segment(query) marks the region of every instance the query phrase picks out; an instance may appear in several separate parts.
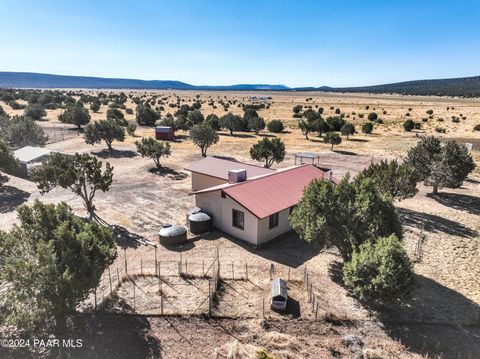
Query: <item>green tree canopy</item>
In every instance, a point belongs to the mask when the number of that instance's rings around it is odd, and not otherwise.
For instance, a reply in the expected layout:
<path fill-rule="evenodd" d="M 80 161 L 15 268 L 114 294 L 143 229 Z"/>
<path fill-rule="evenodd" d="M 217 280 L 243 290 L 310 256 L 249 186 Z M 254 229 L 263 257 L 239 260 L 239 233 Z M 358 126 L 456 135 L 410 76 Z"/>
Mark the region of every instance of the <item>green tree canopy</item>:
<path fill-rule="evenodd" d="M 213 129 L 216 131 L 220 130 L 220 120 L 217 115 L 213 114 L 209 114 L 204 122 L 208 125 Z"/>
<path fill-rule="evenodd" d="M 285 149 L 285 145 L 283 141 L 276 137 L 271 139 L 266 137 L 261 140 L 250 148 L 250 154 L 251 158 L 257 161 L 264 162 L 264 167 L 270 168 L 274 162 L 279 163 L 284 160 L 286 152 Z"/>
<path fill-rule="evenodd" d="M 205 120 L 203 114 L 198 110 L 193 110 L 195 111 L 190 111 L 187 116 L 188 128 L 198 124 L 202 124 Z"/>
<path fill-rule="evenodd" d="M 248 117 L 248 127 L 249 129 L 254 131 L 254 133 L 258 135 L 259 132 L 265 128 L 265 122 L 263 118 L 259 117 Z"/>
<path fill-rule="evenodd" d="M 236 131 L 241 130 L 243 126 L 243 118 L 237 115 L 233 115 L 232 113 L 228 113 L 220 118 L 220 124 L 221 128 L 223 128 L 229 131 L 231 136 L 233 136 L 233 132 Z"/>
<path fill-rule="evenodd" d="M 125 140 L 125 128 L 119 125 L 116 120 L 100 120 L 88 125 L 85 129 L 84 137 L 86 143 L 92 145 L 96 143 L 100 143 L 102 140 L 106 143 L 109 150 L 112 151 L 112 142 L 115 140 L 122 142 Z"/>
<path fill-rule="evenodd" d="M 97 113 L 100 109 L 101 105 L 100 101 L 96 100 L 97 101 L 93 101 L 90 105 L 90 110 L 95 113 Z"/>
<path fill-rule="evenodd" d="M 367 122 L 362 125 L 362 132 L 366 134 L 371 134 L 374 128 L 374 125 L 372 123 L 368 122 Z"/>
<path fill-rule="evenodd" d="M 158 170 L 162 167 L 160 161 L 161 157 L 169 157 L 171 154 L 171 147 L 169 143 L 164 141 L 160 142 L 150 137 L 145 137 L 140 141 L 136 141 L 135 144 L 137 148 L 137 152 L 143 157 L 147 157 L 151 158 L 154 162 Z"/>
<path fill-rule="evenodd" d="M 343 270 L 345 284 L 350 287 L 355 296 L 362 300 L 366 300 L 376 302 L 391 302 L 408 298 L 412 292 L 415 286 L 414 276 L 411 262 L 400 241 L 394 234 L 387 237 L 379 238 L 375 243 L 369 242 L 362 244 L 359 249 L 352 254 L 352 259 L 344 265 Z"/>
<path fill-rule="evenodd" d="M 204 124 L 198 125 L 193 126 L 190 130 L 190 137 L 195 145 L 201 149 L 201 153 L 204 158 L 206 155 L 208 148 L 215 144 L 219 141 L 219 137 L 217 132 L 211 127 L 205 123 Z"/>
<path fill-rule="evenodd" d="M 290 216 L 291 225 L 301 238 L 318 246 L 336 246 L 340 252 L 345 262 L 349 260 L 354 250 L 358 248 L 363 243 L 370 241 L 374 242 L 377 238 L 394 234 L 401 238 L 402 234 L 402 227 L 397 213 L 391 199 L 381 195 L 377 190 L 374 182 L 368 178 L 351 183 L 347 176 L 336 186 L 329 181 L 321 180 L 314 180 L 305 190 L 302 199 Z"/>
<path fill-rule="evenodd" d="M 433 193 L 436 194 L 438 190 L 445 187 L 450 188 L 456 188 L 460 187 L 469 174 L 474 170 L 475 166 L 474 161 L 465 146 L 457 144 L 454 140 L 448 141 L 443 147 L 438 138 L 432 137 L 424 137 L 412 148 L 408 152 L 406 161 L 415 168 L 419 181 L 424 181 L 425 185 L 433 187 Z"/>
<path fill-rule="evenodd" d="M 339 145 L 342 141 L 340 136 L 338 133 L 331 131 L 333 132 L 327 132 L 324 138 L 324 143 L 330 144 L 331 146 L 331 150 L 333 150 L 334 145 Z"/>
<path fill-rule="evenodd" d="M 3 117 L 0 123 L 2 128 L 0 133 L 0 137 L 3 137 L 6 142 L 13 148 L 20 148 L 26 146 L 41 146 L 45 145 L 48 138 L 45 134 L 42 128 L 29 117 L 23 116 L 14 116 L 13 118 Z"/>
<path fill-rule="evenodd" d="M 372 164 L 361 172 L 355 177 L 355 181 L 361 181 L 368 177 L 373 180 L 377 186 L 378 190 L 392 198 L 401 199 L 412 198 L 418 191 L 416 187 L 418 181 L 418 177 L 413 166 L 408 163 L 399 164 L 396 160 L 389 161 L 385 160 L 381 160 L 381 162 L 377 164 Z"/>
<path fill-rule="evenodd" d="M 282 121 L 280 120 L 270 120 L 272 121 L 268 122 L 267 127 L 268 131 L 274 133 L 279 133 L 283 132 L 284 128 L 284 125 Z"/>
<path fill-rule="evenodd" d="M 95 157 L 88 154 L 81 154 L 77 153 L 73 156 L 56 153 L 52 155 L 43 165 L 35 170 L 31 179 L 36 182 L 39 189 L 42 194 L 49 192 L 55 187 L 59 187 L 71 190 L 75 194 L 82 198 L 90 219 L 97 218 L 95 214 L 95 208 L 93 201 L 95 195 L 97 191 L 107 192 L 110 188 L 113 178 L 113 167 L 107 162 L 104 172 L 102 169 L 102 162 Z"/>
<path fill-rule="evenodd" d="M 415 123 L 412 119 L 408 119 L 404 121 L 403 126 L 404 130 L 408 132 L 411 132 L 415 127 Z"/>
<path fill-rule="evenodd" d="M 60 114 L 58 118 L 60 122 L 70 124 L 77 126 L 78 130 L 80 130 L 82 125 L 87 125 L 90 121 L 91 117 L 88 111 L 81 102 L 75 102 L 67 105 L 65 111 L 61 114 Z"/>
<path fill-rule="evenodd" d="M 0 170 L 6 173 L 10 173 L 14 171 L 18 168 L 18 162 L 14 156 L 12 151 L 6 142 L 0 139 Z M 8 177 L 4 176 L 0 173 L 0 191 L 4 183 L 5 184 L 8 180 Z"/>
<path fill-rule="evenodd" d="M 46 116 L 46 113 L 42 105 L 37 103 L 33 103 L 35 104 L 30 104 L 25 108 L 24 113 L 25 116 L 37 121 L 41 119 L 42 117 Z"/>
<path fill-rule="evenodd" d="M 58 333 L 64 334 L 67 316 L 75 312 L 77 306 L 88 297 L 91 292 L 99 283 L 103 271 L 112 263 L 116 256 L 116 247 L 111 230 L 94 222 L 86 222 L 74 215 L 69 206 L 63 202 L 59 204 L 43 204 L 37 200 L 30 206 L 24 205 L 18 208 L 19 225 L 15 225 L 10 232 L 0 232 L 0 281 L 8 284 L 1 296 L 5 322 L 22 329 L 30 330 L 48 327 L 54 318 Z"/>
<path fill-rule="evenodd" d="M 144 126 L 154 126 L 156 121 L 159 119 L 160 115 L 155 110 L 151 108 L 149 104 L 147 104 L 139 103 L 136 108 L 136 120 L 139 125 Z"/>
<path fill-rule="evenodd" d="M 341 134 L 347 137 L 347 141 L 349 139 L 349 135 L 351 135 L 355 134 L 355 127 L 353 124 L 349 123 L 345 123 L 341 128 L 340 130 Z"/>

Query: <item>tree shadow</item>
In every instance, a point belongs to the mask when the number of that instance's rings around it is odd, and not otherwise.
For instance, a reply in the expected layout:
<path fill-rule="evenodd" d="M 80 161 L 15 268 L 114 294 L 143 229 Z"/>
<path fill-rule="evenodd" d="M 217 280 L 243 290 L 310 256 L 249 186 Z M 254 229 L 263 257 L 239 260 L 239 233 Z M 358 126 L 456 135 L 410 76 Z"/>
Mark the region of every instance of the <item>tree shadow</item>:
<path fill-rule="evenodd" d="M 350 151 L 340 150 L 333 150 L 333 152 L 344 155 L 352 156 L 356 156 L 359 154 Z"/>
<path fill-rule="evenodd" d="M 439 355 L 443 358 L 456 358 L 477 357 L 480 352 L 480 342 L 477 337 L 480 332 L 479 322 L 480 306 L 455 290 L 448 288 L 429 278 L 419 275 L 415 275 L 418 286 L 415 290 L 411 299 L 404 303 L 377 305 L 370 308 L 383 325 L 387 333 L 394 339 L 401 342 L 410 350 L 422 355 Z"/>
<path fill-rule="evenodd" d="M 96 156 L 104 159 L 111 158 L 132 158 L 138 156 L 137 152 L 129 150 L 119 150 L 115 149 L 111 150 L 106 149 L 96 152 L 91 153 Z"/>
<path fill-rule="evenodd" d="M 459 223 L 436 215 L 419 212 L 410 209 L 398 208 L 398 212 L 403 222 L 407 226 L 413 227 L 430 232 L 435 233 L 442 232 L 451 235 L 466 237 L 472 237 L 477 235 L 477 232 Z"/>
<path fill-rule="evenodd" d="M 17 207 L 26 202 L 30 196 L 30 193 L 22 190 L 15 187 L 9 186 L 3 185 L 5 186 L 0 187 L 0 213 L 7 213 L 13 211 Z"/>
<path fill-rule="evenodd" d="M 179 172 L 171 168 L 166 167 L 162 167 L 158 168 L 154 167 L 149 169 L 149 172 L 165 177 L 169 178 L 173 180 L 182 180 L 189 176 L 187 174 L 183 172 Z"/>
<path fill-rule="evenodd" d="M 278 137 L 275 135 L 271 134 L 259 133 L 258 136 L 262 137 L 266 137 L 271 138 Z"/>
<path fill-rule="evenodd" d="M 110 227 L 112 228 L 117 245 L 123 249 L 128 248 L 137 248 L 144 243 L 146 246 L 146 238 L 130 231 L 126 228 L 119 225 L 115 224 Z"/>
<path fill-rule="evenodd" d="M 254 254 L 262 257 L 270 261 L 294 268 L 298 268 L 299 267 L 312 258 L 320 253 L 321 249 L 316 247 L 309 243 L 300 239 L 296 233 L 292 231 L 285 233 L 261 246 L 262 247 L 256 247 L 249 243 L 234 237 L 219 230 L 214 230 L 204 235 L 204 240 L 215 240 L 219 238 L 225 238 L 246 250 Z"/>
<path fill-rule="evenodd" d="M 445 206 L 453 208 L 459 210 L 467 212 L 474 215 L 480 215 L 480 198 L 478 197 L 468 195 L 453 193 L 448 193 L 442 192 L 435 195 L 431 194 L 426 195 L 439 203 Z"/>
<path fill-rule="evenodd" d="M 231 135 L 228 133 L 218 133 L 219 136 L 233 137 L 240 138 L 255 138 L 255 135 L 243 133 L 235 133 L 232 135 Z"/>
<path fill-rule="evenodd" d="M 474 184 L 479 184 L 480 182 L 480 181 L 472 178 L 466 178 L 465 181 L 466 182 Z"/>
<path fill-rule="evenodd" d="M 346 141 L 359 142 L 368 142 L 370 141 L 366 139 L 354 138 L 350 138 Z"/>
<path fill-rule="evenodd" d="M 213 155 L 212 157 L 225 160 L 231 161 L 238 162 L 234 157 L 219 155 Z"/>
<path fill-rule="evenodd" d="M 72 327 L 65 335 L 66 338 L 80 338 L 84 341 L 82 348 L 72 349 L 67 349 L 65 354 L 71 354 L 66 356 L 61 355 L 61 357 L 104 359 L 117 358 L 124 359 L 137 358 L 162 358 L 162 350 L 161 343 L 152 330 L 150 323 L 147 317 L 130 315 L 100 313 L 98 314 L 84 314 L 76 316 L 72 322 Z M 129 306 L 125 302 L 125 308 Z"/>

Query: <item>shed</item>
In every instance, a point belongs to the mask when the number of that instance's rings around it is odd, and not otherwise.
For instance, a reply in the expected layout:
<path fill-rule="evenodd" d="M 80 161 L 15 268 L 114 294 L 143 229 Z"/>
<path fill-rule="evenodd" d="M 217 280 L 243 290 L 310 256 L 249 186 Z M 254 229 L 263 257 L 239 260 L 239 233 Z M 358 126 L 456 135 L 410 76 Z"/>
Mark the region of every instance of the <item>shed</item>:
<path fill-rule="evenodd" d="M 319 162 L 320 154 L 311 152 L 300 152 L 295 154 L 295 165 L 299 164 L 299 165 L 307 163 L 310 164 L 319 166 Z"/>
<path fill-rule="evenodd" d="M 49 157 L 53 154 L 53 151 L 43 148 L 30 146 L 26 146 L 17 150 L 13 153 L 15 158 L 19 161 L 20 167 L 18 171 L 18 175 L 23 176 L 28 176 L 29 172 L 31 172 L 32 166 L 38 165 L 42 163 Z"/>
<path fill-rule="evenodd" d="M 169 126 L 157 126 L 155 129 L 155 136 L 157 140 L 166 140 L 170 141 L 174 140 L 175 135 L 173 127 Z"/>
<path fill-rule="evenodd" d="M 271 288 L 271 305 L 272 309 L 285 310 L 286 308 L 288 298 L 287 283 L 280 278 L 276 278 L 272 281 Z"/>

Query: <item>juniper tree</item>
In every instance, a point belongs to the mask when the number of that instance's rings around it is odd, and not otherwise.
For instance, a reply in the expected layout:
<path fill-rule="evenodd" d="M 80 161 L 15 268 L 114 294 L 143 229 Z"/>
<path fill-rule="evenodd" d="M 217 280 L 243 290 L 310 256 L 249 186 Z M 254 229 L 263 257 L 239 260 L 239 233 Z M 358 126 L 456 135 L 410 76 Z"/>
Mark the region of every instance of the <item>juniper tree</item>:
<path fill-rule="evenodd" d="M 264 162 L 264 167 L 270 168 L 274 162 L 279 163 L 284 160 L 286 152 L 285 149 L 285 144 L 278 138 L 276 137 L 271 139 L 269 138 L 264 138 L 250 148 L 250 155 L 252 159 L 262 162 Z"/>
<path fill-rule="evenodd" d="M 112 142 L 115 140 L 122 142 L 125 140 L 125 128 L 118 124 L 116 120 L 100 120 L 88 125 L 85 129 L 84 137 L 87 144 L 92 144 L 99 143 L 103 140 L 107 145 L 109 151 L 113 150 L 112 146 Z"/>
<path fill-rule="evenodd" d="M 195 145 L 201 149 L 201 153 L 203 157 L 206 157 L 207 152 L 208 148 L 215 144 L 219 141 L 219 137 L 217 131 L 208 125 L 209 124 L 203 123 L 205 124 L 197 125 L 193 126 L 190 130 L 190 137 Z"/>
<path fill-rule="evenodd" d="M 135 144 L 137 148 L 137 152 L 143 157 L 147 157 L 151 158 L 154 162 L 158 170 L 162 167 L 160 161 L 161 157 L 169 157 L 171 154 L 171 148 L 169 143 L 164 141 L 160 142 L 150 137 L 142 138 L 142 141 L 136 141 Z"/>

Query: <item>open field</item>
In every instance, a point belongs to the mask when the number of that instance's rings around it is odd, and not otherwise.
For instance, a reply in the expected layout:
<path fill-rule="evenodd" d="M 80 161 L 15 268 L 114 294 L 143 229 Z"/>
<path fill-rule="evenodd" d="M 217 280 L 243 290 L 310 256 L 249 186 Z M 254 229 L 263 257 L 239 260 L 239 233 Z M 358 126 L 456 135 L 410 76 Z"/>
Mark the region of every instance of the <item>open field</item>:
<path fill-rule="evenodd" d="M 114 310 L 102 310 L 94 314 L 87 311 L 75 318 L 71 335 L 84 337 L 89 347 L 75 353 L 75 358 L 146 357 L 179 358 L 194 352 L 194 358 L 229 358 L 228 353 L 241 353 L 233 358 L 248 358 L 259 348 L 265 348 L 279 358 L 356 358 L 362 351 L 367 358 L 418 358 L 422 356 L 448 358 L 476 358 L 480 356 L 480 182 L 479 167 L 460 189 L 445 189 L 437 196 L 428 195 L 432 189 L 419 185 L 419 193 L 413 198 L 396 203 L 404 223 L 406 250 L 413 259 L 420 234 L 425 234 L 421 256 L 415 261 L 415 271 L 420 285 L 407 308 L 366 308 L 349 295 L 338 280 L 339 255 L 314 248 L 290 234 L 261 249 L 256 249 L 216 231 L 204 236 L 195 237 L 182 247 L 170 249 L 158 245 L 157 260 L 164 261 L 165 295 L 173 304 L 182 303 L 186 306 L 179 312 L 165 305 L 167 317 L 158 316 L 158 277 L 137 277 L 135 312 L 143 315 L 133 315 L 133 282 L 123 282 L 112 301 Z M 287 123 L 287 130 L 278 136 L 285 141 L 287 152 L 286 160 L 275 168 L 293 165 L 293 153 L 301 151 L 321 152 L 321 165 L 332 169 L 339 178 L 348 172 L 354 173 L 383 158 L 401 158 L 423 133 L 433 134 L 436 126 L 446 127 L 447 133 L 440 136 L 475 143 L 480 143 L 480 132 L 472 132 L 473 125 L 480 123 L 480 100 L 397 96 L 302 93 L 185 92 L 177 91 L 177 95 L 190 104 L 198 96 L 205 102 L 201 110 L 206 116 L 213 111 L 219 115 L 226 113 L 220 105 L 216 110 L 206 104 L 210 98 L 249 103 L 250 96 L 272 96 L 270 108 L 258 111 L 265 120 L 282 119 Z M 123 275 L 126 254 L 129 274 L 154 272 L 155 248 L 134 242 L 124 233 L 131 233 L 157 242 L 157 232 L 163 223 L 185 224 L 185 213 L 195 202 L 190 195 L 190 175 L 183 167 L 201 158 L 199 150 L 192 145 L 187 133 L 179 132 L 179 140 L 172 144 L 172 155 L 161 162 L 167 169 L 160 173 L 149 172 L 154 162 L 136 155 L 134 142 L 143 136 L 153 136 L 152 128 L 138 128 L 135 137 L 127 136 L 125 143 L 114 143 L 114 154 L 108 153 L 104 144 L 90 146 L 69 126 L 58 123 L 59 110 L 47 111 L 46 120 L 39 122 L 52 138 L 47 148 L 66 153 L 91 152 L 114 165 L 114 182 L 109 193 L 98 193 L 95 203 L 100 218 L 127 231 L 118 231 L 118 257 L 111 269 L 114 279 Z M 292 107 L 297 104 L 325 108 L 323 118 L 333 114 L 336 107 L 349 116 L 347 120 L 357 124 L 367 121 L 351 114 L 377 112 L 385 123 L 376 127 L 372 135 L 356 134 L 348 141 L 344 139 L 334 152 L 316 136 L 305 140 L 292 117 Z M 47 202 L 66 201 L 79 215 L 85 215 L 81 201 L 68 191 L 55 190 L 41 197 L 34 183 L 12 176 L 0 201 L 1 229 L 9 229 L 16 222 L 15 207 L 39 198 Z M 271 264 L 284 278 L 288 267 L 292 272 L 291 292 L 297 308 L 286 316 L 269 311 L 262 320 L 262 298 L 268 298 Z M 217 320 L 191 315 L 198 306 L 205 313 L 202 301 L 208 291 L 208 281 L 202 279 L 200 262 L 209 263 L 218 251 L 223 282 L 218 295 Z M 251 145 L 270 133 L 240 133 L 232 137 L 222 130 L 219 142 L 209 150 L 209 155 L 221 155 L 252 163 L 248 151 Z M 423 130 L 406 134 L 401 126 L 407 112 L 419 122 L 431 108 L 435 118 L 427 120 Z M 303 279 L 305 266 L 309 272 L 319 304 L 319 319 L 315 321 Z M 176 261 L 190 261 L 189 273 L 198 277 L 183 279 L 175 275 L 175 268 L 168 269 L 167 263 Z M 97 294 L 99 301 L 111 293 L 106 273 Z M 103 106 L 93 119 L 104 118 L 107 107 Z M 173 103 L 173 92 L 158 92 L 159 96 L 166 97 Z M 450 116 L 467 116 L 459 123 L 452 123 Z M 240 115 L 242 109 L 232 104 L 229 110 Z M 348 340 L 351 336 L 361 338 L 361 345 Z M 0 103 L 7 112 L 21 114 Z M 480 153 L 472 152 L 479 166 Z M 128 121 L 134 121 L 134 115 L 125 114 Z M 246 281 L 244 265 L 249 267 Z M 129 99 L 126 107 L 135 108 Z M 165 112 L 176 111 L 166 106 Z"/>

